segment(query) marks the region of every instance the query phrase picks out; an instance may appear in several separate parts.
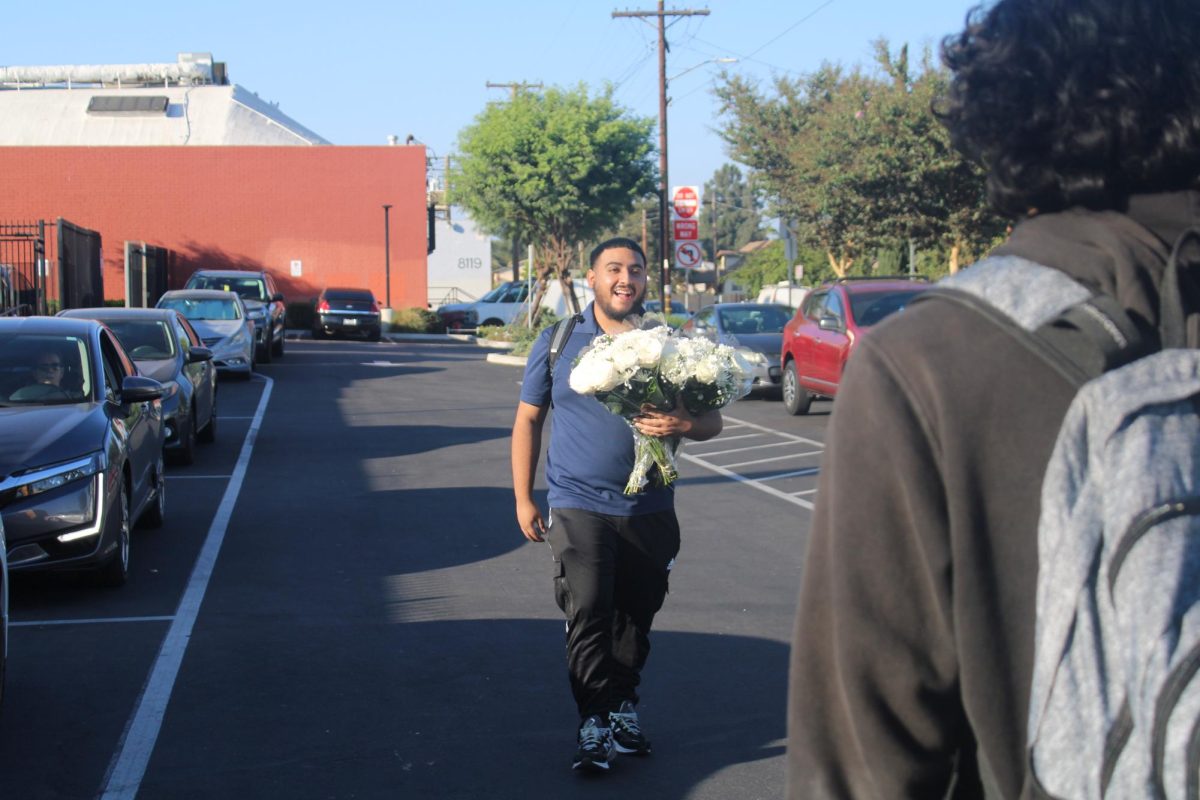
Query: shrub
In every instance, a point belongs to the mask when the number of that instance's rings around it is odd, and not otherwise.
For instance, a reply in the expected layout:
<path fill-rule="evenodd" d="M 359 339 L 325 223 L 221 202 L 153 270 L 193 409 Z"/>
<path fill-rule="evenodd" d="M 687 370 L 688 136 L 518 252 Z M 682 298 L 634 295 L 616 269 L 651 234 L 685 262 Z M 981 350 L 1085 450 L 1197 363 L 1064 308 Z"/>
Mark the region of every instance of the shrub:
<path fill-rule="evenodd" d="M 519 324 L 508 328 L 512 331 L 512 340 L 514 344 L 511 354 L 515 356 L 524 356 L 528 354 L 541 332 L 555 323 L 559 318 L 551 312 L 543 311 L 537 324 L 531 329 Z"/>
<path fill-rule="evenodd" d="M 391 327 L 391 331 L 395 332 L 416 333 L 441 333 L 445 331 L 444 325 L 436 313 L 426 308 L 411 307 L 394 309 Z"/>
<path fill-rule="evenodd" d="M 311 329 L 315 321 L 315 309 L 312 301 L 302 302 L 287 302 L 285 314 L 286 325 L 288 328 L 305 329 Z"/>

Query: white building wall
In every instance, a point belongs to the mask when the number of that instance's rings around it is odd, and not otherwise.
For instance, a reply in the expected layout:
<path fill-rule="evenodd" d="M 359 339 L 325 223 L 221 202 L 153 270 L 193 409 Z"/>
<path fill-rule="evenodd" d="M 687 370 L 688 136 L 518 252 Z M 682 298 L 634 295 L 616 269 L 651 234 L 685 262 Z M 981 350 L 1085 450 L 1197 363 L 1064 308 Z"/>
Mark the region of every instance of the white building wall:
<path fill-rule="evenodd" d="M 477 229 L 469 218 L 456 214 L 450 223 L 440 219 L 436 221 L 436 248 L 428 257 L 428 303 L 435 309 L 445 303 L 475 301 L 492 288 L 491 269 L 491 238 Z"/>

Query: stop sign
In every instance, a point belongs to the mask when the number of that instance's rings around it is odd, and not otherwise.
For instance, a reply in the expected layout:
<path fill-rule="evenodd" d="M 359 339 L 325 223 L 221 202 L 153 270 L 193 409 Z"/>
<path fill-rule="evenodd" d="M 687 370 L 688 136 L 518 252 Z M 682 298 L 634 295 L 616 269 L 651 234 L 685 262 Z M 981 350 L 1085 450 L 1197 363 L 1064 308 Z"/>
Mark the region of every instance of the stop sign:
<path fill-rule="evenodd" d="M 694 217 L 698 213 L 699 203 L 699 195 L 696 186 L 681 186 L 674 189 L 672 197 L 673 210 L 678 217 L 686 219 Z"/>

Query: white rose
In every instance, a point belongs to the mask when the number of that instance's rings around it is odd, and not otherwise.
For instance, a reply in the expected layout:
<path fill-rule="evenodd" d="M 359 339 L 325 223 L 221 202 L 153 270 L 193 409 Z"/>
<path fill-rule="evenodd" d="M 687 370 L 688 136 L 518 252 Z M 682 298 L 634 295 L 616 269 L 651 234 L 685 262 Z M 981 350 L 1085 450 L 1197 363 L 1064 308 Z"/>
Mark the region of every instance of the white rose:
<path fill-rule="evenodd" d="M 617 369 L 624 373 L 628 374 L 635 370 L 639 363 L 639 355 L 637 349 L 628 342 L 626 343 L 618 343 L 612 354 L 612 360 Z"/>
<path fill-rule="evenodd" d="M 614 366 L 612 362 L 605 358 L 593 358 L 585 357 L 574 368 L 570 373 L 569 384 L 574 391 L 580 394 L 593 394 L 600 391 L 608 391 L 622 382 L 622 375 Z"/>
<path fill-rule="evenodd" d="M 704 358 L 696 363 L 694 371 L 694 376 L 696 380 L 702 383 L 709 384 L 716 382 L 721 372 L 720 365 L 716 359 L 712 358 Z"/>
<path fill-rule="evenodd" d="M 636 351 L 638 364 L 643 367 L 656 367 L 659 363 L 664 351 L 664 346 L 662 340 L 656 336 L 647 336 L 638 341 Z"/>

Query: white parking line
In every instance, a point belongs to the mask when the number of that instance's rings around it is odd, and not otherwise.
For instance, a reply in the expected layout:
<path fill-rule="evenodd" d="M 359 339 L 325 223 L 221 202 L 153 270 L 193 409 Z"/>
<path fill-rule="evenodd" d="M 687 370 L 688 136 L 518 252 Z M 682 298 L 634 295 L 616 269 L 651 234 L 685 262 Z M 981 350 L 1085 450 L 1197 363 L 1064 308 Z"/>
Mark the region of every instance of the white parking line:
<path fill-rule="evenodd" d="M 131 800 L 136 796 L 156 742 L 190 636 L 245 477 L 252 452 L 273 387 L 273 380 L 264 376 L 259 376 L 265 384 L 255 415 L 247 433 L 234 471 L 211 525 L 174 618 L 167 632 L 150 674 L 109 767 L 101 797 L 106 800 L 120 798 Z"/>
<path fill-rule="evenodd" d="M 35 627 L 71 625 L 104 624 L 174 621 L 174 616 L 142 616 L 137 617 L 92 618 L 84 619 L 49 620 L 35 621 L 11 622 L 9 627 Z"/>
<path fill-rule="evenodd" d="M 765 483 L 788 478 L 813 476 L 819 474 L 819 467 L 809 467 L 756 478 L 751 478 L 740 474 L 732 468 L 819 455 L 824 452 L 824 443 L 812 439 L 782 432 L 746 421 L 725 416 L 725 430 L 754 429 L 760 433 L 742 433 L 732 436 L 723 434 L 712 442 L 721 444 L 734 440 L 768 436 L 782 438 L 784 442 L 766 442 L 756 445 L 697 453 L 681 452 L 679 457 L 697 465 L 799 506 L 812 510 L 814 504 L 802 498 L 815 493 L 815 489 L 787 493 Z M 793 445 L 804 444 L 819 448 L 772 458 L 766 458 L 721 465 L 707 459 L 726 454 Z"/>

